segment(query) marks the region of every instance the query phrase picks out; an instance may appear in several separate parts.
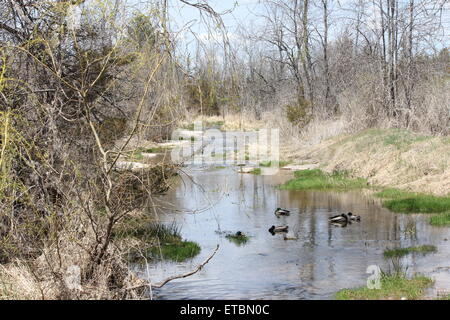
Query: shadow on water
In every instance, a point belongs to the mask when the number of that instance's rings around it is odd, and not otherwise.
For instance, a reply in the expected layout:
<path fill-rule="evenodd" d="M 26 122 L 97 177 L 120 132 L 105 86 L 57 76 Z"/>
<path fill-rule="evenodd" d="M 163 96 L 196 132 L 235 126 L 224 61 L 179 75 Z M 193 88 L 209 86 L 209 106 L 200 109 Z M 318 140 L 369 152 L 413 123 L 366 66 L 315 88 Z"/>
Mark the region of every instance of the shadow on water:
<path fill-rule="evenodd" d="M 291 173 L 281 172 L 274 176 L 263 176 L 237 173 L 231 167 L 219 170 L 189 170 L 194 183 L 187 179 L 159 201 L 173 204 L 177 208 L 194 211 L 200 208 L 208 208 L 200 213 L 166 213 L 162 220 L 169 222 L 175 221 L 182 229 L 181 234 L 188 240 L 196 241 L 202 248 L 201 254 L 186 263 L 155 262 L 147 268 L 143 266 L 135 266 L 144 278 L 151 274 L 151 282 L 157 282 L 172 275 L 188 272 L 210 255 L 216 245 L 220 244 L 220 250 L 202 271 L 191 277 L 174 281 L 153 292 L 153 298 L 158 299 L 330 299 L 340 289 L 365 285 L 369 274 L 365 273 L 368 266 L 377 265 L 385 269 L 389 263 L 382 255 L 386 248 L 424 244 L 434 244 L 439 248 L 437 253 L 425 256 L 413 254 L 402 259 L 407 264 L 409 273 L 419 272 L 436 277 L 439 286 L 450 288 L 448 269 L 442 272 L 442 262 L 448 261 L 448 242 L 443 239 L 450 237 L 450 232 L 445 228 L 436 228 L 429 225 L 426 216 L 394 214 L 381 207 L 379 201 L 361 191 L 344 192 L 296 191 L 279 190 L 276 186 L 291 178 Z M 350 211 L 359 215 L 363 221 L 342 227 L 334 226 L 327 221 L 329 216 Z M 282 234 L 271 235 L 268 231 L 269 226 L 287 224 L 297 240 L 284 240 Z M 241 231 L 249 237 L 249 241 L 240 246 L 226 239 L 224 233 Z M 292 210 L 290 216 L 275 217 L 274 211 L 278 206 Z"/>

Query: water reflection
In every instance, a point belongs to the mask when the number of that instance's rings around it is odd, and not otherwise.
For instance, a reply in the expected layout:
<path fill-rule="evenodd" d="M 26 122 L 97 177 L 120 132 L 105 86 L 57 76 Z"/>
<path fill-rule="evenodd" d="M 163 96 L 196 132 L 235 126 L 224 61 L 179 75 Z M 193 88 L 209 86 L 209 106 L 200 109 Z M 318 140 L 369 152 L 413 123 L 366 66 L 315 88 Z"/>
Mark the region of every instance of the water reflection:
<path fill-rule="evenodd" d="M 425 256 L 411 254 L 401 260 L 409 265 L 408 272 L 424 272 L 437 278 L 438 286 L 450 288 L 448 277 L 443 277 L 443 266 L 448 259 L 448 229 L 431 227 L 425 216 L 403 215 L 393 214 L 381 207 L 379 201 L 359 191 L 342 193 L 332 192 L 279 190 L 275 187 L 290 178 L 290 174 L 283 172 L 275 176 L 261 176 L 237 173 L 231 168 L 219 170 L 190 170 L 193 181 L 186 179 L 167 195 L 158 200 L 162 203 L 172 203 L 175 207 L 190 211 L 200 208 L 209 208 L 203 212 L 196 214 L 182 214 L 175 212 L 166 212 L 162 218 L 168 222 L 176 221 L 182 228 L 182 234 L 186 239 L 198 242 L 202 248 L 202 253 L 189 262 L 180 264 L 159 262 L 149 266 L 149 272 L 144 266 L 135 266 L 144 276 L 151 275 L 151 281 L 156 282 L 173 275 L 190 271 L 210 255 L 216 245 L 220 244 L 220 250 L 202 271 L 191 277 L 174 281 L 153 293 L 153 298 L 160 299 L 329 299 L 338 289 L 364 285 L 368 276 L 365 272 L 369 265 L 378 265 L 382 268 L 388 267 L 383 255 L 384 248 L 425 244 L 435 244 L 438 248 L 438 253 Z M 350 211 L 361 216 L 361 223 L 355 222 L 344 227 L 336 227 L 328 222 L 330 216 Z M 271 235 L 267 229 L 273 225 L 289 225 L 289 231 L 298 239 L 286 241 L 281 234 Z M 251 238 L 244 246 L 238 246 L 225 238 L 224 233 L 241 231 Z M 277 206 L 291 210 L 290 216 L 275 216 L 274 211 Z"/>

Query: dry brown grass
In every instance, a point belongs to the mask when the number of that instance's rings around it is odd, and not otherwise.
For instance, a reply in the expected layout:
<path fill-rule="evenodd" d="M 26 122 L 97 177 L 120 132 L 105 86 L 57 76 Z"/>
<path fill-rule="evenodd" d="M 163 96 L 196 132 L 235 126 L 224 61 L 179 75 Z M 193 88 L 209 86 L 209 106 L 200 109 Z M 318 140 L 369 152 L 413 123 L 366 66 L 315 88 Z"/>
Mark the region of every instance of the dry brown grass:
<path fill-rule="evenodd" d="M 368 178 L 369 184 L 394 187 L 417 192 L 424 192 L 439 195 L 448 195 L 450 188 L 450 138 L 446 136 L 434 136 L 396 129 L 389 129 L 391 124 L 387 123 L 380 129 L 361 130 L 355 123 L 355 119 L 347 119 L 343 117 L 324 121 L 314 120 L 301 130 L 289 124 L 286 120 L 274 113 L 264 113 L 259 121 L 251 116 L 227 115 L 222 128 L 226 130 L 254 130 L 264 128 L 280 128 L 280 158 L 295 163 L 320 163 L 322 168 L 326 171 L 345 170 L 358 177 Z M 223 117 L 204 117 L 203 120 L 208 122 L 223 121 Z"/>
<path fill-rule="evenodd" d="M 450 139 L 446 137 L 435 137 L 416 134 L 406 131 L 388 129 L 384 130 L 371 129 L 362 131 L 356 134 L 343 134 L 333 138 L 327 139 L 315 145 L 306 145 L 299 142 L 300 147 L 291 149 L 290 157 L 299 160 L 313 160 L 320 163 L 325 171 L 345 170 L 350 172 L 355 176 L 367 178 L 370 184 L 384 186 L 388 186 L 418 192 L 424 192 L 439 195 L 447 195 L 450 189 Z"/>

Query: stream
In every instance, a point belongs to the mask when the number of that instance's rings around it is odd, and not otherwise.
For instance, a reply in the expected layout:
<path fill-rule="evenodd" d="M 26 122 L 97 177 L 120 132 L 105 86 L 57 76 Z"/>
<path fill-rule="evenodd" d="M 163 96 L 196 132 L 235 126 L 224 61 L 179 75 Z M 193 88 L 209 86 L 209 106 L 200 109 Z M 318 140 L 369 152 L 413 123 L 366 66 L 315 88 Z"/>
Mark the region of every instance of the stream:
<path fill-rule="evenodd" d="M 269 176 L 238 173 L 238 167 L 228 166 L 223 168 L 192 166 L 185 169 L 177 186 L 157 200 L 161 203 L 169 203 L 178 209 L 160 216 L 161 220 L 168 223 L 176 222 L 180 226 L 183 238 L 197 242 L 201 247 L 201 253 L 192 259 L 183 263 L 167 262 L 155 262 L 146 266 L 136 264 L 135 269 L 141 276 L 156 283 L 168 277 L 192 271 L 209 256 L 219 243 L 220 249 L 210 262 L 199 272 L 192 276 L 170 282 L 163 287 L 150 293 L 152 299 L 333 299 L 336 292 L 343 288 L 351 288 L 365 285 L 370 274 L 366 273 L 368 266 L 375 265 L 386 271 L 389 267 L 389 260 L 384 258 L 383 251 L 387 248 L 432 244 L 437 247 L 438 252 L 425 255 L 414 253 L 400 259 L 409 274 L 422 273 L 437 281 L 427 294 L 435 297 L 437 290 L 450 290 L 450 267 L 449 263 L 450 228 L 440 228 L 429 225 L 427 215 L 395 214 L 382 207 L 380 200 L 363 190 L 347 192 L 319 191 L 296 191 L 280 190 L 277 186 L 293 177 L 292 172 L 281 170 L 278 174 Z M 361 216 L 361 222 L 355 222 L 345 227 L 336 227 L 327 222 L 330 216 L 349 211 Z M 297 235 L 297 240 L 284 240 L 283 235 L 268 233 L 269 226 L 288 224 L 291 233 Z M 230 242 L 224 233 L 241 231 L 250 237 L 247 243 L 240 245 Z M 276 217 L 273 212 L 278 206 L 291 210 L 290 216 Z"/>

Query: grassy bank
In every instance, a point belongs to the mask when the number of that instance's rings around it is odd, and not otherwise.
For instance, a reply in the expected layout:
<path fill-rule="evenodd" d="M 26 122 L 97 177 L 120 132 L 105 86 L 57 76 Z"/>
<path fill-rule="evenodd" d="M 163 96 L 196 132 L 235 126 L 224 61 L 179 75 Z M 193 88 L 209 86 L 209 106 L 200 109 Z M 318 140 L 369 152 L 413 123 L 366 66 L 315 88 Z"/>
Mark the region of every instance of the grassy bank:
<path fill-rule="evenodd" d="M 450 210 L 450 197 L 440 197 L 428 194 L 409 192 L 393 188 L 389 188 L 374 194 L 375 196 L 386 199 L 388 199 L 382 202 L 385 207 L 394 212 L 401 213 L 442 213 Z"/>
<path fill-rule="evenodd" d="M 398 300 L 402 299 L 414 300 L 422 298 L 426 288 L 427 288 L 433 284 L 433 280 L 423 276 L 416 276 L 410 279 L 400 275 L 390 275 L 381 277 L 381 289 L 370 289 L 366 286 L 354 289 L 345 289 L 341 290 L 336 293 L 336 299 L 341 300 Z"/>
<path fill-rule="evenodd" d="M 450 137 L 437 137 L 418 134 L 404 130 L 392 129 L 369 129 L 353 134 L 342 134 L 322 141 L 313 145 L 291 145 L 291 150 L 284 153 L 295 162 L 312 160 L 321 164 L 323 170 L 327 172 L 340 171 L 349 171 L 355 176 L 366 178 L 370 185 L 381 186 L 405 190 L 409 190 L 413 193 L 431 194 L 440 197 L 449 197 L 448 185 L 450 184 Z"/>
<path fill-rule="evenodd" d="M 280 160 L 282 161 L 264 161 L 258 164 L 262 167 L 280 167 L 280 168 L 285 166 L 289 164 L 290 162 L 291 161 L 286 161 Z"/>
<path fill-rule="evenodd" d="M 174 223 L 166 225 L 159 223 L 149 222 L 144 219 L 131 219 L 121 225 L 119 229 L 112 235 L 117 239 L 134 240 L 133 242 L 138 244 L 128 252 L 128 257 L 130 261 L 139 261 L 143 259 L 164 259 L 178 262 L 182 262 L 195 256 L 200 253 L 201 249 L 197 243 L 183 240 L 181 236 L 179 227 Z"/>
<path fill-rule="evenodd" d="M 450 212 L 446 212 L 438 215 L 432 216 L 429 221 L 431 225 L 436 226 L 442 227 L 446 227 L 450 226 Z"/>
<path fill-rule="evenodd" d="M 412 253 L 419 253 L 423 254 L 432 253 L 436 252 L 437 250 L 436 246 L 432 245 L 423 245 L 419 246 L 403 248 L 397 248 L 386 250 L 384 252 L 384 256 L 387 258 L 397 257 L 401 257 Z"/>
<path fill-rule="evenodd" d="M 365 179 L 357 178 L 356 179 L 350 178 L 348 174 L 344 172 L 336 172 L 329 174 L 324 172 L 319 169 L 312 170 L 308 170 L 296 171 L 294 174 L 295 178 L 282 185 L 281 188 L 288 190 L 325 190 L 329 189 L 340 190 L 347 190 L 367 187 L 367 183 Z"/>

